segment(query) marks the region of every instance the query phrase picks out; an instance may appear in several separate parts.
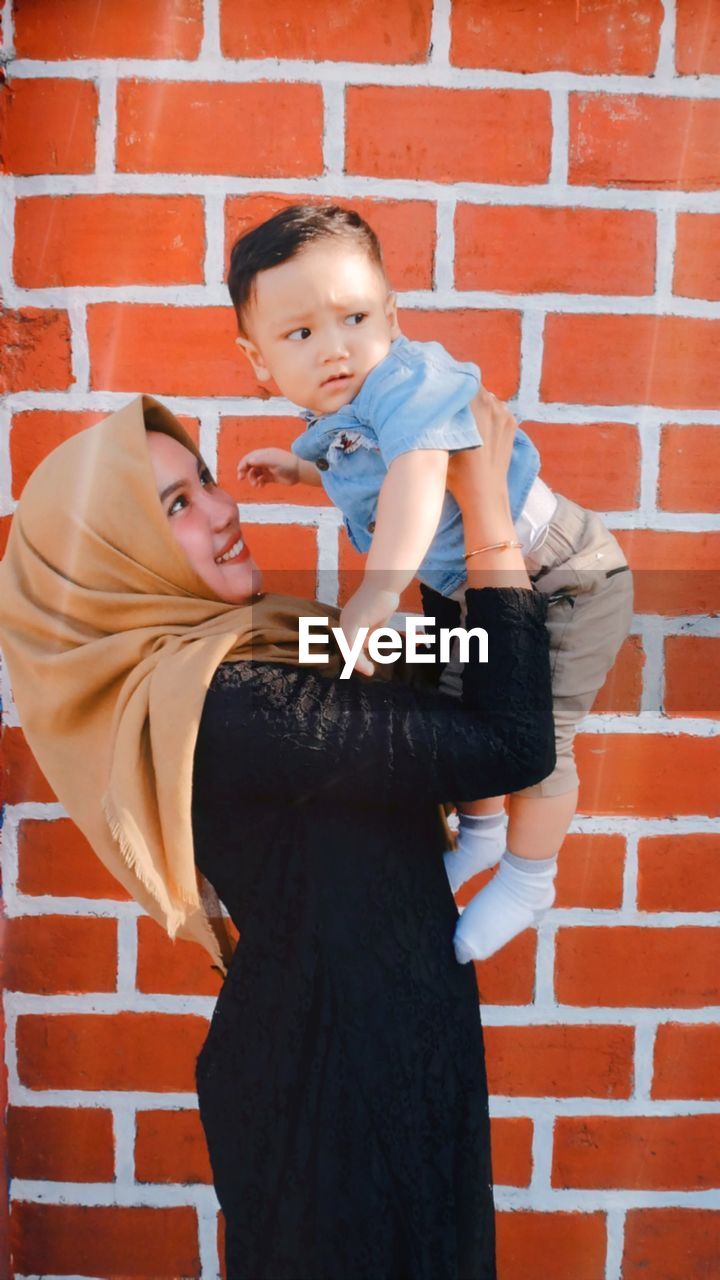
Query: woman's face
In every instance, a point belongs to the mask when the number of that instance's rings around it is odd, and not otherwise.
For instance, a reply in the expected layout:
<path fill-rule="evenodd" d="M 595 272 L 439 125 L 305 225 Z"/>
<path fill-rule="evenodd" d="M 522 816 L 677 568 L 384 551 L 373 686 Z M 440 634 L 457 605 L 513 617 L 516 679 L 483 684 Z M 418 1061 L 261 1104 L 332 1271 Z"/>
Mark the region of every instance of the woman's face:
<path fill-rule="evenodd" d="M 245 603 L 262 588 L 262 573 L 253 560 L 243 537 L 236 505 L 229 494 L 217 486 L 205 465 L 175 439 L 163 433 L 148 431 L 147 440 L 159 497 L 173 534 L 194 570 L 223 601 L 232 604 Z"/>

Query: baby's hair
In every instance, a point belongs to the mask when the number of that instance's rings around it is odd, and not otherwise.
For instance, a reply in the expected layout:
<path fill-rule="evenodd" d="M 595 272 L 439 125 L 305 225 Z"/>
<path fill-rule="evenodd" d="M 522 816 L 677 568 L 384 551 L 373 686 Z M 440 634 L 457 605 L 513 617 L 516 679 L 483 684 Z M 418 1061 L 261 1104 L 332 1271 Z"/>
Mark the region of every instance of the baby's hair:
<path fill-rule="evenodd" d="M 251 298 L 256 278 L 259 273 L 292 259 L 308 245 L 318 241 L 332 239 L 343 240 L 365 252 L 381 273 L 385 274 L 380 242 L 369 224 L 356 212 L 336 205 L 299 204 L 287 207 L 240 237 L 232 248 L 228 280 L 229 290 L 241 330 L 243 312 Z"/>

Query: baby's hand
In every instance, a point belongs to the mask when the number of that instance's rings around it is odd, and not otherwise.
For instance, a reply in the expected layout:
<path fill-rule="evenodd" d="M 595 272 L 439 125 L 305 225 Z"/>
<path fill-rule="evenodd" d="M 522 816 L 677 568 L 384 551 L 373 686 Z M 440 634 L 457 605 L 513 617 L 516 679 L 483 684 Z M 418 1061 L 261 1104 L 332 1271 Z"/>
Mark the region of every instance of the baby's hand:
<path fill-rule="evenodd" d="M 348 643 L 351 647 L 361 627 L 367 627 L 371 630 L 385 625 L 397 608 L 399 601 L 399 594 L 391 590 L 373 586 L 372 582 L 365 580 L 343 608 L 340 615 L 340 624 Z M 374 667 L 363 648 L 356 661 L 356 669 L 363 674 L 373 675 Z"/>
<path fill-rule="evenodd" d="M 242 480 L 247 478 L 254 487 L 262 487 L 269 483 L 277 483 L 287 485 L 293 485 L 299 482 L 299 460 L 292 452 L 279 448 L 269 447 L 254 450 L 248 453 L 240 460 L 237 470 L 238 479 Z"/>

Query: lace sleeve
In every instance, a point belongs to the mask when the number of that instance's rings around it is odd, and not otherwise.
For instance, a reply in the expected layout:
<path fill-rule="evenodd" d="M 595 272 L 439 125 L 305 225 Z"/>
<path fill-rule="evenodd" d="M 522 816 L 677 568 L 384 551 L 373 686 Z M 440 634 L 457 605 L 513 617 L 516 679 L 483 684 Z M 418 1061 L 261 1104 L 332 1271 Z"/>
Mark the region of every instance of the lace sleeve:
<path fill-rule="evenodd" d="M 512 588 L 468 591 L 468 626 L 484 626 L 488 633 L 489 663 L 467 662 L 463 680 L 463 703 L 429 692 L 424 694 L 402 685 L 362 679 L 330 680 L 308 668 L 248 663 L 220 666 L 207 695 L 200 730 L 196 760 L 196 784 L 210 786 L 220 801 L 219 787 L 229 787 L 236 799 L 251 794 L 254 804 L 301 803 L 329 788 L 348 786 L 367 795 L 369 802 L 386 796 L 400 802 L 419 792 L 440 801 L 459 795 L 478 798 L 517 790 L 545 777 L 554 766 L 554 742 L 547 635 L 544 625 L 545 603 L 538 593 Z M 197 774 L 197 761 L 206 762 Z"/>

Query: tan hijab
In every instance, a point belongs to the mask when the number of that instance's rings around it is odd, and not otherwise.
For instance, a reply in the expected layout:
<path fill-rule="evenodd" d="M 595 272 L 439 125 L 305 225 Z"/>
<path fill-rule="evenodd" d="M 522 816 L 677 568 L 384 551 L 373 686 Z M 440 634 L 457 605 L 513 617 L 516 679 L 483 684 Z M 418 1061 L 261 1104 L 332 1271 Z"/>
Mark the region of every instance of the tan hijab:
<path fill-rule="evenodd" d="M 201 942 L 224 974 L 232 954 L 231 936 L 212 888 L 195 868 L 191 824 L 191 791 L 194 748 L 207 687 L 218 665 L 226 659 L 251 658 L 297 664 L 298 616 L 338 616 L 331 606 L 268 593 L 241 607 L 222 602 L 195 573 L 172 534 L 158 497 L 146 439 L 146 428 L 166 432 L 197 455 L 195 445 L 174 416 L 151 397 L 139 397 L 113 416 L 63 443 L 48 456 L 29 479 L 13 519 L 6 555 L 0 567 L 0 636 L 22 722 L 30 746 L 56 795 L 111 873 L 170 935 Z M 336 674 L 333 662 L 321 671 Z"/>

